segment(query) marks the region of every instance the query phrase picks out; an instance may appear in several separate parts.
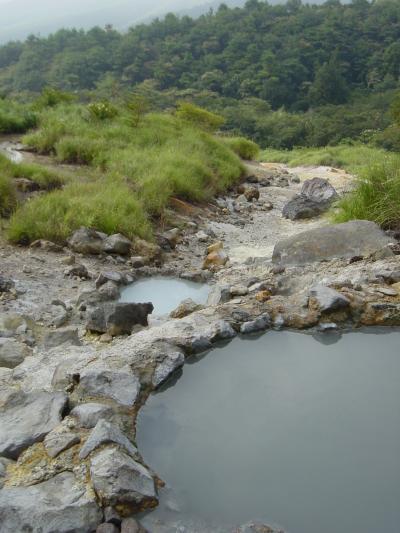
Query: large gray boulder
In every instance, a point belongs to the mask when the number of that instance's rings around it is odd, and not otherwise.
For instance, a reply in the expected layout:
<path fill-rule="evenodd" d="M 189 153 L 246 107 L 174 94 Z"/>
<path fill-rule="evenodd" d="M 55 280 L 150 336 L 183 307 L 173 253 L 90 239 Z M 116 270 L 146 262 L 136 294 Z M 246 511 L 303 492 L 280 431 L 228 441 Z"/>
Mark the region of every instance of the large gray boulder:
<path fill-rule="evenodd" d="M 8 338 L 0 338 L 0 367 L 10 368 L 10 369 L 14 368 L 20 364 L 24 361 L 25 357 L 32 355 L 32 350 L 27 346 L 19 342 L 14 339 Z"/>
<path fill-rule="evenodd" d="M 102 234 L 92 229 L 83 227 L 73 233 L 68 242 L 69 247 L 75 252 L 84 254 L 88 254 L 97 255 L 103 253 L 103 244 L 104 238 Z"/>
<path fill-rule="evenodd" d="M 183 352 L 177 351 L 171 353 L 160 363 L 156 367 L 153 375 L 152 382 L 153 386 L 156 388 L 166 381 L 173 373 L 184 365 L 185 359 Z"/>
<path fill-rule="evenodd" d="M 91 458 L 90 471 L 92 482 L 95 490 L 103 505 L 112 505 L 110 506 L 122 505 L 133 508 L 133 510 L 151 506 L 157 504 L 157 495 L 154 480 L 148 469 L 121 450 L 109 447 L 102 450 Z"/>
<path fill-rule="evenodd" d="M 332 225 L 306 231 L 280 241 L 275 246 L 271 261 L 284 265 L 305 265 L 311 263 L 330 260 L 337 258 L 349 259 L 356 256 L 367 256 L 381 249 L 391 242 L 390 238 L 372 221 L 355 220 L 350 222 Z"/>
<path fill-rule="evenodd" d="M 119 371 L 114 371 L 95 369 L 89 369 L 83 372 L 80 376 L 80 380 L 78 390 L 79 395 L 84 398 L 107 398 L 113 400 L 122 405 L 130 407 L 134 405 L 139 395 L 140 389 L 140 383 L 137 377 L 131 373 L 130 369 L 129 368 Z"/>
<path fill-rule="evenodd" d="M 304 182 L 300 195 L 296 196 L 287 203 L 284 207 L 282 213 L 284 217 L 292 220 L 312 218 L 321 214 L 329 208 L 333 201 L 337 199 L 338 195 L 336 191 L 329 181 L 323 178 L 314 178 Z"/>
<path fill-rule="evenodd" d="M 107 333 L 114 336 L 126 334 L 131 334 L 134 326 L 138 324 L 144 326 L 148 326 L 148 315 L 152 313 L 154 308 L 151 303 L 117 303 L 109 302 L 98 306 L 90 311 L 86 325 L 86 330 L 98 333 Z"/>
<path fill-rule="evenodd" d="M 60 423 L 63 413 L 67 405 L 67 396 L 61 392 L 52 393 L 48 392 L 40 392 L 26 393 L 19 391 L 10 395 L 0 409 L 0 455 L 13 459 L 15 459 L 26 449 L 34 443 L 42 441 L 48 433 Z"/>
<path fill-rule="evenodd" d="M 102 512 L 94 497 L 87 494 L 85 488 L 77 484 L 75 477 L 72 473 L 66 472 L 60 474 L 49 480 L 33 486 L 27 487 L 5 488 L 0 491 L 0 531 L 5 533 L 18 532 L 45 533 L 91 533 L 102 521 Z"/>

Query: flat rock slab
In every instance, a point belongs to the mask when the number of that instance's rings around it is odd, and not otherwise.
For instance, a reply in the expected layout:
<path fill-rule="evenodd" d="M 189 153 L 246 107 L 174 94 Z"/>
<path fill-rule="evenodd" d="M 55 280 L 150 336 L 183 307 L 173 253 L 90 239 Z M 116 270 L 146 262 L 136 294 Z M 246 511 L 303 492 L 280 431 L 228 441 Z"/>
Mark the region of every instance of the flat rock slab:
<path fill-rule="evenodd" d="M 102 512 L 94 498 L 87 495 L 84 488 L 78 485 L 73 474 L 67 472 L 58 475 L 48 481 L 29 487 L 6 488 L 0 491 L 0 515 L 1 519 L 0 530 L 5 533 L 28 531 L 34 533 L 69 533 L 73 532 L 90 533 L 102 522 Z"/>
<path fill-rule="evenodd" d="M 381 249 L 392 241 L 374 222 L 358 220 L 324 227 L 303 232 L 278 242 L 275 247 L 272 258 L 273 263 L 278 263 L 282 265 L 305 265 L 311 263 L 325 261 L 337 258 L 349 259 L 358 256 L 367 256 Z"/>
<path fill-rule="evenodd" d="M 67 404 L 67 396 L 61 392 L 54 393 L 44 392 L 25 393 L 21 391 L 10 395 L 0 409 L 0 455 L 13 459 L 15 459 L 26 449 L 34 443 L 42 441 L 46 435 L 60 423 L 63 412 Z"/>
<path fill-rule="evenodd" d="M 140 393 L 140 383 L 137 377 L 130 372 L 130 369 L 119 371 L 110 371 L 104 370 L 92 369 L 84 371 L 81 375 L 78 392 L 84 398 L 107 398 L 113 400 L 122 405 L 130 407 L 134 405 Z"/>

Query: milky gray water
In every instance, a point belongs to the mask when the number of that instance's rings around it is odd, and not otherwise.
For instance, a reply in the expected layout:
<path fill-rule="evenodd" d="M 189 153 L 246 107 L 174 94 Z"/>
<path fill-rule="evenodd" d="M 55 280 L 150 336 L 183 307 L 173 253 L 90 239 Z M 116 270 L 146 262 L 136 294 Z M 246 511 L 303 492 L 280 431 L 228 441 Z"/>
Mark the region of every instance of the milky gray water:
<path fill-rule="evenodd" d="M 242 524 L 253 519 L 280 526 L 290 533 L 400 533 L 400 332 L 383 334 L 347 333 L 337 342 L 318 343 L 312 336 L 289 332 L 271 332 L 256 340 L 236 340 L 185 366 L 182 375 L 174 386 L 150 397 L 138 418 L 137 441 L 145 459 L 166 482 L 168 489 L 161 492 L 161 506 L 155 512 L 161 520 L 202 520 L 219 524 Z M 175 511 L 166 510 L 166 501 L 172 499 Z"/>
<path fill-rule="evenodd" d="M 120 302 L 152 302 L 154 306 L 154 314 L 159 315 L 168 313 L 177 308 L 180 303 L 185 299 L 190 298 L 197 303 L 204 304 L 207 300 L 211 288 L 206 284 L 202 284 L 180 279 L 164 277 L 152 277 L 150 278 L 145 278 L 134 283 L 124 289 L 121 294 Z"/>

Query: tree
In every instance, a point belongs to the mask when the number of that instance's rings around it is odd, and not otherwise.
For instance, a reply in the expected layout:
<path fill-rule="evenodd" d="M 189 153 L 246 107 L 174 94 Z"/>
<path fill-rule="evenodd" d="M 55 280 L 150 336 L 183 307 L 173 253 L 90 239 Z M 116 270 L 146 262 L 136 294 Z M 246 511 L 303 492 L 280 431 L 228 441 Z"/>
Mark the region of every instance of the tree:
<path fill-rule="evenodd" d="M 337 54 L 333 54 L 330 59 L 326 62 L 317 70 L 314 81 L 309 90 L 309 97 L 311 105 L 315 104 L 319 105 L 326 104 L 341 104 L 347 101 L 349 90 L 347 83 L 342 73 L 342 69 L 339 61 L 338 60 Z"/>

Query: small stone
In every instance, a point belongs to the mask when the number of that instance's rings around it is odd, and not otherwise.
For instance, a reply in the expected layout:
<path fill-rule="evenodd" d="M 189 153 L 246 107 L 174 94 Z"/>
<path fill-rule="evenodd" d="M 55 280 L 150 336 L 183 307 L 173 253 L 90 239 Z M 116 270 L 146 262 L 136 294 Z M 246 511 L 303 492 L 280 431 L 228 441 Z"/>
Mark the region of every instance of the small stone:
<path fill-rule="evenodd" d="M 386 296 L 391 296 L 393 297 L 398 295 L 398 291 L 394 288 L 392 288 L 393 286 L 389 288 L 381 287 L 376 289 L 376 293 L 377 292 Z"/>
<path fill-rule="evenodd" d="M 228 261 L 229 261 L 229 257 L 227 255 L 224 251 L 220 250 L 220 251 L 213 252 L 208 254 L 203 263 L 203 269 L 212 269 L 219 268 L 225 266 Z"/>
<path fill-rule="evenodd" d="M 200 242 L 207 242 L 210 238 L 210 236 L 202 230 L 195 234 L 196 239 Z"/>
<path fill-rule="evenodd" d="M 181 352 L 175 352 L 168 354 L 165 360 L 156 367 L 152 380 L 154 388 L 158 387 L 168 379 L 177 369 L 183 367 L 185 360 L 185 355 Z"/>
<path fill-rule="evenodd" d="M 23 273 L 30 274 L 32 273 L 32 269 L 28 266 L 27 265 L 23 265 L 22 269 Z"/>
<path fill-rule="evenodd" d="M 76 260 L 75 256 L 73 255 L 67 255 L 67 256 L 61 259 L 61 264 L 63 264 L 67 266 L 71 266 L 75 264 Z"/>
<path fill-rule="evenodd" d="M 323 312 L 331 312 L 344 309 L 349 307 L 350 302 L 347 298 L 337 291 L 329 287 L 320 284 L 315 286 L 311 288 L 309 293 L 311 298 L 315 300 L 320 311 Z"/>
<path fill-rule="evenodd" d="M 145 533 L 145 531 L 143 527 L 133 518 L 127 518 L 122 521 L 121 526 L 121 533 Z"/>
<path fill-rule="evenodd" d="M 64 271 L 64 276 L 67 277 L 75 277 L 83 279 L 91 279 L 91 277 L 87 269 L 84 265 L 79 264 L 75 264 L 69 268 Z"/>
<path fill-rule="evenodd" d="M 113 337 L 110 335 L 106 333 L 102 335 L 101 335 L 99 339 L 100 342 L 103 343 L 111 343 L 113 341 Z"/>
<path fill-rule="evenodd" d="M 104 523 L 100 525 L 99 525 L 96 530 L 96 533 L 119 533 L 119 528 L 115 525 L 111 523 Z"/>
<path fill-rule="evenodd" d="M 223 249 L 224 246 L 222 241 L 218 241 L 207 247 L 207 254 L 210 254 L 214 252 L 217 252 Z"/>
<path fill-rule="evenodd" d="M 103 242 L 103 251 L 107 253 L 120 255 L 123 256 L 129 255 L 132 247 L 132 242 L 121 234 L 115 234 L 107 237 Z"/>
<path fill-rule="evenodd" d="M 252 321 L 246 322 L 241 325 L 240 332 L 243 334 L 249 334 L 258 332 L 263 331 L 269 328 L 271 324 L 271 320 L 269 314 L 264 314 Z"/>
<path fill-rule="evenodd" d="M 247 295 L 249 291 L 249 290 L 247 287 L 243 286 L 234 286 L 230 288 L 230 293 L 232 297 L 243 296 Z"/>
<path fill-rule="evenodd" d="M 137 449 L 124 434 L 120 431 L 118 427 L 103 419 L 100 419 L 86 441 L 79 454 L 79 458 L 82 460 L 87 458 L 90 453 L 99 447 L 105 444 L 117 444 L 125 449 L 131 456 L 135 456 L 137 453 Z"/>
<path fill-rule="evenodd" d="M 73 408 L 70 415 L 76 419 L 79 427 L 90 429 L 94 428 L 96 426 L 100 419 L 110 420 L 113 415 L 113 409 L 106 405 L 98 403 L 84 403 L 86 404 L 81 404 Z"/>
<path fill-rule="evenodd" d="M 271 299 L 271 293 L 269 290 L 265 290 L 257 293 L 255 297 L 258 302 L 263 303 Z"/>
<path fill-rule="evenodd" d="M 254 187 L 249 187 L 245 189 L 244 194 L 245 197 L 248 202 L 251 202 L 260 198 L 260 192 L 258 188 Z"/>
<path fill-rule="evenodd" d="M 68 242 L 70 248 L 75 252 L 86 254 L 92 254 L 99 255 L 103 250 L 103 242 L 104 238 L 102 234 L 92 229 L 83 227 L 73 233 L 71 237 Z"/>
<path fill-rule="evenodd" d="M 112 282 L 118 285 L 120 285 L 124 284 L 124 277 L 121 273 L 114 271 L 108 271 L 106 272 L 102 272 L 97 278 L 95 282 L 96 289 L 99 289 L 100 287 L 108 282 Z"/>
<path fill-rule="evenodd" d="M 210 292 L 207 301 L 207 306 L 215 306 L 224 303 L 228 302 L 231 298 L 231 287 L 228 285 L 215 285 Z"/>
<path fill-rule="evenodd" d="M 130 260 L 131 264 L 132 267 L 136 269 L 141 268 L 142 268 L 147 265 L 148 261 L 145 257 L 141 256 L 132 256 Z"/>
<path fill-rule="evenodd" d="M 202 308 L 202 306 L 191 299 L 190 298 L 181 302 L 177 308 L 170 313 L 170 317 L 173 318 L 180 319 L 185 317 Z"/>
<path fill-rule="evenodd" d="M 57 428 L 52 431 L 45 437 L 44 444 L 46 451 L 51 458 L 54 458 L 64 451 L 79 443 L 80 442 L 80 438 L 78 434 L 69 431 L 65 431 L 65 428 L 61 427 L 62 428 Z"/>
<path fill-rule="evenodd" d="M 0 338 L 0 367 L 12 369 L 16 367 L 23 362 L 26 357 L 32 355 L 32 350 L 24 344 L 19 342 L 14 339 L 8 338 Z"/>

